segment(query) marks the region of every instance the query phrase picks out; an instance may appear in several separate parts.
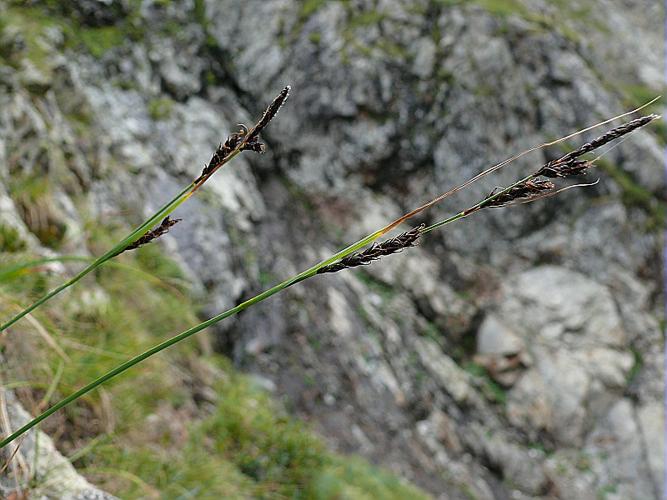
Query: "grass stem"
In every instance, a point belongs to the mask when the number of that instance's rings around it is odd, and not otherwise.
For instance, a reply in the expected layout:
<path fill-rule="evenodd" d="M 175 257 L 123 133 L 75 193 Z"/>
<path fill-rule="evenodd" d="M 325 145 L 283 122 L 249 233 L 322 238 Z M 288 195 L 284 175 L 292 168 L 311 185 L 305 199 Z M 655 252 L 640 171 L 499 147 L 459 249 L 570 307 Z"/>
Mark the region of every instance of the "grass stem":
<path fill-rule="evenodd" d="M 383 228 L 370 234 L 302 272 L 260 293 L 236 306 L 190 328 L 158 344 L 112 369 L 54 405 L 5 438 L 0 443 L 0 450 L 53 414 L 99 386 L 152 356 L 186 339 L 205 329 L 258 303 L 291 286 L 314 276 L 323 268 L 339 261 L 368 245 L 414 215 L 436 203 L 457 190 L 470 184 L 469 180 L 419 208 L 409 212 Z M 535 199 L 534 193 L 514 189 L 528 186 L 534 179 L 544 174 L 544 167 L 566 169 L 556 173 L 565 177 L 572 175 L 576 172 L 568 169 L 576 158 L 600 146 L 650 122 L 657 115 L 652 115 L 616 128 L 606 134 L 523 178 L 498 192 L 493 192 L 471 207 L 421 230 L 422 235 L 426 233 L 466 217 L 488 206 L 505 206 L 508 199 Z M 196 180 L 193 190 L 185 190 L 157 214 L 108 252 L 75 277 L 79 279 L 92 270 L 91 266 L 97 262 L 101 263 L 118 254 L 113 251 L 120 247 L 124 248 L 130 244 L 142 230 L 155 224 L 189 197 L 199 185 Z M 229 158 L 240 151 L 245 141 L 253 141 L 254 128 L 250 133 L 246 132 L 243 139 L 237 137 L 236 150 L 231 148 L 221 163 L 216 163 L 213 168 L 207 167 L 202 177 L 209 176 Z M 55 294 L 52 292 L 26 311 L 13 319 L 7 327 Z M 476 179 L 498 168 L 493 167 L 472 178 Z M 263 123 L 271 108 L 270 106 L 259 124 Z M 549 191 L 553 191 L 554 185 L 549 182 L 547 187 Z M 283 102 L 273 101 L 279 103 L 273 112 L 273 116 Z M 286 89 L 282 101 L 287 97 Z M 507 161 L 498 165 L 506 165 Z"/>

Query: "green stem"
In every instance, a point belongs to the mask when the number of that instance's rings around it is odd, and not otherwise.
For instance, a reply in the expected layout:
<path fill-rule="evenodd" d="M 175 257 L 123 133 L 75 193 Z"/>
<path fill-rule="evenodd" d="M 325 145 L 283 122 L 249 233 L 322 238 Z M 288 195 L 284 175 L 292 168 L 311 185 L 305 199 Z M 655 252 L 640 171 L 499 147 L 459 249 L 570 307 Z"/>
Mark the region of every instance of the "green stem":
<path fill-rule="evenodd" d="M 425 234 L 444 225 L 445 225 L 463 218 L 476 212 L 498 197 L 506 193 L 515 187 L 538 176 L 536 173 L 532 173 L 524 178 L 501 190 L 485 198 L 476 204 L 467 209 L 431 225 L 425 228 L 421 231 L 421 234 Z"/>
<path fill-rule="evenodd" d="M 2 282 L 25 270 L 41 266 L 46 264 L 58 262 L 90 262 L 94 260 L 94 257 L 76 256 L 61 256 L 57 257 L 50 257 L 42 258 L 20 263 L 4 269 L 0 273 L 0 282 Z"/>
<path fill-rule="evenodd" d="M 0 449 L 6 446 L 39 423 L 53 414 L 104 383 L 154 355 L 184 340 L 209 327 L 254 305 L 291 286 L 315 275 L 319 269 L 335 262 L 353 253 L 367 245 L 382 235 L 382 231 L 376 231 L 340 251 L 323 261 L 228 310 L 176 335 L 121 364 L 62 400 L 20 428 L 0 442 Z M 446 219 L 438 222 L 424 229 L 421 233 L 426 233 L 467 216 L 479 210 L 491 201 L 514 187 L 535 177 L 534 173 L 502 190 L 487 197 L 475 205 Z"/>
<path fill-rule="evenodd" d="M 323 261 L 226 311 L 174 336 L 121 364 L 62 400 L 35 418 L 0 442 L 0 449 L 6 446 L 13 441 L 48 417 L 104 383 L 150 357 L 182 341 L 209 327 L 254 305 L 291 286 L 315 275 L 319 269 L 335 262 L 353 253 L 367 245 L 382 235 L 382 231 L 376 231 L 340 251 Z M 533 173 L 498 192 L 491 195 L 471 207 L 448 218 L 438 222 L 424 229 L 421 233 L 426 233 L 467 216 L 477 211 L 493 200 L 520 184 L 537 176 Z"/>
<path fill-rule="evenodd" d="M 148 358 L 177 343 L 226 318 L 236 314 L 253 305 L 264 300 L 288 287 L 315 275 L 320 268 L 330 264 L 360 249 L 379 237 L 382 233 L 378 231 L 369 235 L 355 243 L 338 252 L 329 258 L 290 278 L 230 309 L 199 324 L 167 340 L 128 360 L 62 400 L 23 426 L 0 442 L 0 449 L 4 447 L 54 413 L 63 408 L 102 384 Z"/>
<path fill-rule="evenodd" d="M 107 252 L 96 259 L 81 271 L 69 280 L 49 292 L 5 323 L 0 326 L 0 332 L 4 331 L 25 316 L 64 290 L 76 283 L 92 271 L 104 263 L 117 255 L 128 246 L 141 236 L 165 217 L 170 214 L 181 204 L 186 200 L 195 183 L 191 183 L 153 215 Z"/>

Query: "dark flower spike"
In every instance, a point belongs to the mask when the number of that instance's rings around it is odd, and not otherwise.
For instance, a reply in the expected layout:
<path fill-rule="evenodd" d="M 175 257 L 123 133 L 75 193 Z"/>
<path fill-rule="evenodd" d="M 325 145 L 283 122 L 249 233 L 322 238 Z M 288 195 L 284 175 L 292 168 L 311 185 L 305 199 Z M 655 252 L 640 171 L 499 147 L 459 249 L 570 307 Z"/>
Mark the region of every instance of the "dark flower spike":
<path fill-rule="evenodd" d="M 579 157 L 604 145 L 616 139 L 648 124 L 655 119 L 659 118 L 659 115 L 651 114 L 646 116 L 640 117 L 611 130 L 599 137 L 583 145 L 579 148 L 569 153 L 561 158 L 561 162 L 564 163 Z"/>
<path fill-rule="evenodd" d="M 197 184 L 204 178 L 209 176 L 221 166 L 222 166 L 229 157 L 239 146 L 244 140 L 247 134 L 247 127 L 241 124 L 239 132 L 231 134 L 224 143 L 219 144 L 208 165 L 205 166 L 200 176 L 196 181 Z M 245 144 L 239 149 L 244 150 L 246 145 Z"/>
<path fill-rule="evenodd" d="M 536 174 L 548 177 L 565 177 L 582 173 L 585 169 L 591 166 L 591 164 L 586 165 L 575 160 L 587 153 L 588 153 L 601 147 L 610 142 L 646 125 L 661 116 L 654 114 L 640 117 L 613 129 L 558 159 L 548 163 L 541 168 Z"/>
<path fill-rule="evenodd" d="M 490 199 L 481 207 L 501 207 L 518 200 L 528 200 L 544 194 L 549 191 L 553 190 L 555 187 L 554 183 L 550 181 L 530 179 L 515 186 L 492 199 L 493 192 L 486 197 Z"/>
<path fill-rule="evenodd" d="M 258 136 L 259 134 L 277 114 L 282 106 L 286 101 L 292 88 L 289 85 L 283 88 L 283 89 L 267 108 L 259 122 L 248 132 L 247 137 L 250 142 Z"/>
<path fill-rule="evenodd" d="M 344 269 L 370 264 L 384 256 L 399 252 L 406 248 L 413 247 L 421 235 L 421 230 L 425 227 L 423 224 L 381 243 L 375 243 L 365 250 L 361 252 L 349 255 L 337 262 L 321 268 L 316 272 L 319 274 L 337 272 Z"/>
<path fill-rule="evenodd" d="M 161 223 L 161 224 L 154 229 L 150 231 L 120 252 L 121 253 L 125 251 L 132 250 L 140 247 L 151 242 L 156 239 L 169 232 L 170 228 L 182 220 L 183 219 L 171 219 L 168 215 Z"/>
<path fill-rule="evenodd" d="M 277 114 L 287 98 L 292 87 L 286 86 L 278 95 L 267 108 L 258 122 L 249 130 L 244 124 L 239 124 L 239 131 L 230 135 L 225 142 L 219 145 L 208 164 L 204 166 L 201 174 L 195 181 L 195 191 L 211 175 L 237 153 L 243 151 L 252 151 L 260 153 L 264 152 L 265 146 L 258 139 L 259 134 Z"/>
<path fill-rule="evenodd" d="M 660 116 L 652 114 L 631 121 L 611 130 L 565 155 L 544 165 L 538 170 L 527 177 L 508 187 L 495 189 L 480 202 L 454 216 L 427 227 L 409 231 L 381 244 L 374 244 L 365 251 L 349 255 L 341 260 L 319 269 L 318 273 L 335 272 L 348 268 L 368 264 L 384 255 L 394 253 L 410 246 L 422 235 L 444 224 L 486 208 L 498 208 L 521 203 L 527 203 L 559 193 L 572 187 L 583 187 L 591 184 L 579 184 L 557 190 L 553 181 L 536 179 L 541 176 L 549 178 L 566 178 L 580 175 L 593 166 L 595 161 L 579 160 L 578 158 L 644 126 Z M 425 205 L 405 215 L 382 230 L 386 231 L 442 199 L 438 197 Z M 412 231 L 416 231 L 414 240 L 410 241 Z M 492 168 L 484 172 L 491 172 Z"/>
<path fill-rule="evenodd" d="M 353 266 L 365 265 L 382 256 L 397 252 L 413 245 L 423 235 L 442 226 L 455 222 L 492 203 L 500 203 L 505 194 L 514 191 L 514 199 L 524 195 L 524 200 L 536 200 L 540 192 L 547 194 L 554 193 L 549 181 L 535 181 L 536 172 L 504 189 L 491 195 L 476 205 L 426 227 L 421 226 L 363 251 L 358 251 L 404 222 L 438 203 L 447 197 L 530 152 L 565 141 L 583 132 L 639 110 L 656 101 L 657 98 L 641 107 L 556 140 L 533 147 L 487 169 L 468 180 L 398 218 L 392 222 L 343 249 L 328 258 L 227 310 L 175 335 L 120 364 L 58 402 L 7 436 L 0 438 L 0 449 L 4 448 L 56 412 L 66 407 L 103 384 L 168 348 L 189 338 L 214 324 L 239 313 L 295 284 L 310 278 L 318 273 L 333 272 Z M 145 230 L 184 201 L 205 181 L 205 176 L 197 184 L 186 187 L 182 193 L 108 252 L 67 282 L 47 294 L 6 323 L 0 326 L 1 332 L 111 258 L 118 254 L 117 248 L 125 245 L 127 241 L 132 241 Z M 583 168 L 583 164 L 575 165 L 571 161 L 591 150 L 633 129 L 644 125 L 658 116 L 653 115 L 619 128 L 559 160 L 558 165 L 568 164 L 570 168 Z M 276 113 L 286 98 L 290 88 L 286 88 L 268 109 L 252 133 L 251 139 L 256 138 L 260 131 Z M 244 144 L 254 142 L 246 138 L 251 134 L 243 128 L 240 135 L 244 137 L 227 158 L 239 153 Z M 159 227 L 173 225 L 166 218 Z M 560 174 L 568 173 L 561 169 Z M 553 168 L 555 163 L 548 165 Z"/>
<path fill-rule="evenodd" d="M 549 191 L 526 200 L 522 200 L 517 202 L 510 205 L 531 203 L 538 200 L 551 197 L 571 189 L 587 187 L 595 186 L 599 183 L 599 179 L 597 179 L 593 182 L 585 183 L 580 183 L 563 187 L 556 190 Z"/>
<path fill-rule="evenodd" d="M 566 163 L 550 162 L 543 166 L 536 174 L 542 176 L 549 178 L 565 178 L 583 174 L 589 168 L 593 167 L 593 162 L 582 160 L 572 160 Z"/>

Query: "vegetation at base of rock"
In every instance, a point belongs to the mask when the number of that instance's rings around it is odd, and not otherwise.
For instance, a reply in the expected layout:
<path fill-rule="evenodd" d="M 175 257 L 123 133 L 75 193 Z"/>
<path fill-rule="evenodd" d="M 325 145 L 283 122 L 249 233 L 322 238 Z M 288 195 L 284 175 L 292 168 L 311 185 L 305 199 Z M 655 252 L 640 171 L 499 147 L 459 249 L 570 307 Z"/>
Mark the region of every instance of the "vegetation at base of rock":
<path fill-rule="evenodd" d="M 489 400 L 502 405 L 506 404 L 507 400 L 507 392 L 496 382 L 492 379 L 486 368 L 479 364 L 473 362 L 469 362 L 464 365 L 464 369 L 471 375 L 481 383 L 481 388 L 482 392 Z"/>
<path fill-rule="evenodd" d="M 167 497 L 209 495 L 231 498 L 426 498 L 425 494 L 361 460 L 332 455 L 307 427 L 286 415 L 282 409 L 243 375 L 236 373 L 226 358 L 216 354 L 208 355 L 193 343 L 143 365 L 129 377 L 120 377 L 100 392 L 91 394 L 41 428 L 57 438 L 60 450 L 74 458 L 74 465 L 99 486 L 125 499 L 160 494 Z M 56 378 L 55 389 L 46 402 L 56 400 L 117 363 L 122 358 L 146 348 L 163 335 L 195 322 L 196 304 L 191 299 L 177 264 L 163 255 L 158 246 L 146 246 L 97 271 L 95 280 L 77 288 L 64 304 L 50 303 L 33 315 L 69 357 L 60 376 L 54 370 L 62 361 L 58 352 L 43 342 L 28 322 L 16 326 L 11 335 L 4 336 L 0 347 L 11 361 L 2 369 L 5 380 L 30 380 L 29 384 L 15 390 L 29 411 L 43 398 L 50 383 Z M 0 312 L 5 316 L 14 310 L 16 301 L 28 301 L 58 280 L 39 267 L 9 276 L 0 286 Z M 108 226 L 90 230 L 90 246 L 107 246 L 114 238 Z M 24 252 L 5 255 L 12 264 L 30 260 L 34 256 Z"/>
<path fill-rule="evenodd" d="M 55 28 L 61 32 L 63 37 L 62 42 L 65 48 L 82 49 L 97 58 L 103 57 L 108 51 L 140 36 L 140 32 L 137 28 L 139 16 L 137 11 L 132 11 L 117 23 L 102 26 L 90 25 L 67 14 L 61 4 L 47 1 L 37 2 L 12 1 L 0 24 L 0 31 L 4 27 L 10 26 L 18 28 L 26 44 L 26 58 L 41 68 L 49 68 L 50 42 L 44 40 L 48 37 L 47 30 Z M 6 47 L 0 54 L 6 59 L 10 58 Z"/>
<path fill-rule="evenodd" d="M 152 119 L 158 121 L 166 119 L 171 115 L 173 109 L 174 101 L 166 97 L 152 99 L 148 104 L 148 113 Z"/>
<path fill-rule="evenodd" d="M 647 212 L 650 217 L 644 230 L 663 230 L 667 208 L 666 204 L 647 189 L 634 180 L 632 175 L 608 160 L 600 159 L 598 163 L 599 168 L 606 174 L 610 176 L 620 189 L 622 193 L 622 199 L 625 204 L 630 207 L 637 207 Z"/>
<path fill-rule="evenodd" d="M 9 184 L 14 201 L 25 224 L 41 243 L 50 248 L 58 248 L 66 234 L 66 226 L 59 215 L 54 199 L 52 186 L 47 177 L 36 174 L 13 179 Z"/>
<path fill-rule="evenodd" d="M 80 29 L 78 38 L 86 49 L 96 58 L 100 58 L 113 48 L 121 45 L 125 39 L 125 33 L 114 26 L 108 27 Z"/>
<path fill-rule="evenodd" d="M 653 88 L 643 85 L 625 85 L 620 89 L 625 98 L 625 102 L 630 106 L 637 105 L 650 101 L 657 95 L 665 95 L 667 88 Z M 663 145 L 667 145 L 667 123 L 663 120 L 659 120 L 654 124 L 653 131 L 660 140 Z M 648 111 L 660 114 L 663 110 L 663 104 L 659 101 L 649 106 Z"/>
<path fill-rule="evenodd" d="M 0 253 L 4 252 L 11 253 L 25 250 L 26 246 L 25 242 L 21 239 L 17 229 L 15 228 L 4 224 L 0 224 Z"/>
<path fill-rule="evenodd" d="M 627 375 L 626 379 L 626 383 L 629 385 L 633 383 L 633 382 L 640 373 L 644 364 L 643 356 L 639 350 L 632 348 L 632 352 L 634 360 L 633 364 Z"/>

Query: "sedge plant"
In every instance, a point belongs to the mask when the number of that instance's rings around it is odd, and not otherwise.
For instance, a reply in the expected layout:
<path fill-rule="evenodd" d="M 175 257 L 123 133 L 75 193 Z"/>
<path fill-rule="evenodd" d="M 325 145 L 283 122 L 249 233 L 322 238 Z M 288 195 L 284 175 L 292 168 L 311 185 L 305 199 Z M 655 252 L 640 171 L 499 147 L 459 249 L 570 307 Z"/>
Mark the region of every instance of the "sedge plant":
<path fill-rule="evenodd" d="M 485 170 L 462 184 L 455 187 L 312 266 L 243 302 L 172 337 L 127 360 L 63 399 L 0 441 L 0 450 L 8 445 L 54 413 L 72 403 L 86 394 L 145 360 L 217 323 L 275 295 L 289 287 L 319 274 L 336 272 L 362 265 L 367 265 L 380 258 L 410 248 L 424 235 L 487 208 L 500 208 L 519 203 L 531 202 L 544 197 L 553 195 L 569 187 L 558 188 L 552 179 L 568 179 L 579 175 L 594 167 L 598 158 L 586 161 L 583 156 L 644 126 L 659 117 L 655 114 L 639 117 L 611 130 L 595 139 L 546 164 L 505 188 L 494 190 L 477 203 L 427 227 L 423 225 L 411 229 L 378 244 L 374 242 L 406 221 L 474 182 L 532 151 L 562 142 L 580 134 L 636 112 L 655 101 L 655 99 L 646 105 L 551 142 L 542 144 L 514 156 Z M 186 198 L 178 198 L 166 205 L 160 216 L 151 219 L 153 223 L 187 199 L 215 170 L 207 167 L 198 179 L 179 195 Z M 234 156 L 245 148 L 238 144 L 255 132 L 243 128 L 239 134 L 233 134 L 226 144 Z M 265 126 L 272 117 L 271 112 L 274 101 L 256 127 Z M 174 222 L 166 219 L 155 231 L 157 236 L 163 232 L 161 228 Z M 246 144 L 248 149 L 256 149 L 256 134 Z M 127 238 L 121 243 L 127 247 L 135 240 Z M 222 165 L 232 157 L 221 154 L 225 160 Z M 106 260 L 116 255 L 108 251 Z M 152 239 L 149 235 L 145 239 L 147 243 Z M 135 236 L 142 231 L 132 232 Z M 150 225 L 143 224 L 144 229 Z"/>
<path fill-rule="evenodd" d="M 240 131 L 230 135 L 227 140 L 219 145 L 210 161 L 204 168 L 200 176 L 185 187 L 164 205 L 104 254 L 96 258 L 74 276 L 41 297 L 0 326 L 0 333 L 10 327 L 31 312 L 54 297 L 79 281 L 94 270 L 125 251 L 135 249 L 155 239 L 168 232 L 169 228 L 180 221 L 171 219 L 169 215 L 192 196 L 212 175 L 243 151 L 263 152 L 264 146 L 259 140 L 259 135 L 276 115 L 289 96 L 290 87 L 286 86 L 278 95 L 267 108 L 258 122 L 250 130 L 242 124 Z"/>

